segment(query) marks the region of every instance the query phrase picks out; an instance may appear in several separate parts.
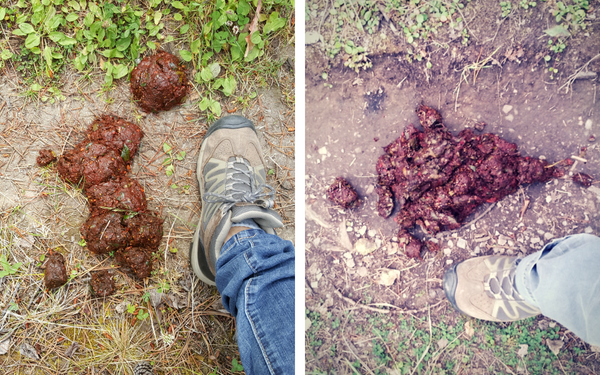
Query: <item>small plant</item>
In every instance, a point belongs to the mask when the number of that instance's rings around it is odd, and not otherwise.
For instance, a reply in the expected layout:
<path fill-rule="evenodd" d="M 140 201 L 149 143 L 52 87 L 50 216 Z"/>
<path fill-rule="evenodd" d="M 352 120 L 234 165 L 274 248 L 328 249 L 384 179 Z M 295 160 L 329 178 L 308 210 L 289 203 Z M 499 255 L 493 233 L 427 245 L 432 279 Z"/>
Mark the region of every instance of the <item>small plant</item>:
<path fill-rule="evenodd" d="M 530 8 L 530 7 L 532 8 L 537 6 L 537 4 L 535 1 L 521 0 L 519 4 L 520 7 L 526 10 Z"/>
<path fill-rule="evenodd" d="M 169 178 L 174 173 L 174 169 L 173 160 L 176 159 L 180 161 L 184 160 L 186 155 L 185 151 L 181 151 L 174 156 L 173 155 L 173 149 L 166 141 L 163 145 L 163 151 L 169 156 L 163 161 L 162 165 L 165 166 L 166 164 L 165 173 Z"/>
<path fill-rule="evenodd" d="M 502 18 L 506 17 L 509 15 L 510 15 L 512 8 L 511 2 L 509 1 L 501 1 L 500 4 L 500 6 L 502 10 Z"/>
<path fill-rule="evenodd" d="M 16 263 L 12 265 L 7 261 L 7 258 L 5 254 L 1 254 L 3 255 L 0 255 L 0 267 L 4 270 L 0 271 L 0 278 L 3 277 L 16 274 L 20 267 L 21 267 L 22 263 Z"/>
<path fill-rule="evenodd" d="M 159 283 L 159 287 L 157 289 L 158 293 L 167 293 L 170 289 L 170 284 L 166 281 L 162 281 L 164 282 Z"/>
<path fill-rule="evenodd" d="M 239 372 L 244 371 L 244 369 L 241 363 L 238 362 L 237 359 L 233 358 L 232 361 L 232 372 Z"/>

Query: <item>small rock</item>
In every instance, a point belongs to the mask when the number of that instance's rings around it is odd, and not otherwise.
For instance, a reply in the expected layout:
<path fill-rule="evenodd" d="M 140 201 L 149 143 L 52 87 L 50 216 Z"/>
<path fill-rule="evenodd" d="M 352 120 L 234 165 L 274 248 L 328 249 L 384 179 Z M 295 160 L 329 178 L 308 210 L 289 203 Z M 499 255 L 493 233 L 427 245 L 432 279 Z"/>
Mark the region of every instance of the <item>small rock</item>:
<path fill-rule="evenodd" d="M 541 239 L 538 237 L 532 237 L 530 241 L 531 241 L 532 244 L 535 244 L 541 242 Z"/>
<path fill-rule="evenodd" d="M 447 256 L 451 255 L 452 251 L 450 248 L 444 248 L 443 251 L 444 255 Z"/>
<path fill-rule="evenodd" d="M 458 247 L 462 249 L 466 249 L 467 245 L 467 243 L 463 238 L 459 238 L 457 242 L 457 247 Z"/>
<path fill-rule="evenodd" d="M 436 290 L 430 289 L 428 293 L 430 298 L 435 298 L 436 296 L 436 292 L 434 291 Z"/>
<path fill-rule="evenodd" d="M 452 259 L 448 259 L 447 261 L 446 259 L 446 264 L 449 265 L 453 263 L 453 260 Z"/>
<path fill-rule="evenodd" d="M 158 289 L 151 289 L 149 292 L 150 302 L 152 306 L 156 308 L 156 307 L 160 305 L 162 301 L 163 293 L 160 293 L 156 290 Z"/>
<path fill-rule="evenodd" d="M 355 261 L 352 259 L 345 259 L 345 261 L 346 265 L 350 268 L 353 268 L 355 265 Z"/>
<path fill-rule="evenodd" d="M 120 314 L 123 314 L 127 309 L 128 303 L 127 301 L 123 301 L 115 307 L 115 311 Z"/>
<path fill-rule="evenodd" d="M 319 147 L 318 153 L 321 155 L 327 155 L 327 151 L 326 147 L 321 147 L 320 149 Z"/>
<path fill-rule="evenodd" d="M 368 236 L 371 237 L 375 237 L 377 235 L 377 231 L 373 229 L 368 231 Z"/>
<path fill-rule="evenodd" d="M 505 235 L 500 235 L 498 239 L 498 244 L 501 246 L 507 245 L 506 244 L 508 240 L 508 237 L 504 236 Z"/>
<path fill-rule="evenodd" d="M 555 237 L 552 233 L 546 232 L 544 235 L 544 239 L 547 241 Z"/>
<path fill-rule="evenodd" d="M 589 226 L 585 228 L 584 231 L 587 234 L 592 234 L 593 232 L 593 230 L 591 226 Z"/>
<path fill-rule="evenodd" d="M 593 124 L 591 119 L 587 119 L 589 120 L 586 120 L 585 125 L 585 129 L 587 130 L 591 130 L 592 128 L 592 124 Z"/>
<path fill-rule="evenodd" d="M 311 320 L 307 317 L 305 317 L 305 332 L 308 331 L 308 330 L 312 324 Z"/>
<path fill-rule="evenodd" d="M 368 272 L 367 268 L 363 266 L 364 267 L 359 267 L 357 270 L 357 274 L 362 277 L 364 277 L 368 276 Z"/>
<path fill-rule="evenodd" d="M 541 217 L 537 219 L 536 224 L 540 225 L 545 223 L 544 222 L 544 221 Z"/>
<path fill-rule="evenodd" d="M 376 250 L 377 248 L 376 244 L 372 241 L 369 240 L 365 238 L 358 239 L 354 246 L 354 250 L 360 254 L 365 255 L 366 255 Z"/>
<path fill-rule="evenodd" d="M 471 322 L 467 321 L 464 325 L 466 335 L 471 338 L 474 334 L 474 328 L 471 327 Z"/>
<path fill-rule="evenodd" d="M 395 281 L 399 278 L 400 274 L 400 270 L 389 270 L 382 272 L 379 282 L 380 285 L 389 286 L 393 285 Z"/>
<path fill-rule="evenodd" d="M 514 120 L 514 116 L 513 114 L 509 114 L 509 115 L 505 117 L 506 120 L 512 122 Z"/>
<path fill-rule="evenodd" d="M 600 346 L 591 345 L 591 351 L 596 353 L 600 353 Z"/>
<path fill-rule="evenodd" d="M 475 255 L 476 254 L 479 254 L 481 250 L 480 247 L 481 246 L 476 246 L 474 250 Z"/>
<path fill-rule="evenodd" d="M 547 203 L 550 203 L 552 201 L 552 197 L 548 195 L 545 199 Z"/>
<path fill-rule="evenodd" d="M 545 331 L 549 326 L 549 322 L 546 320 L 542 320 L 538 322 L 538 326 L 541 331 Z"/>
<path fill-rule="evenodd" d="M 448 246 L 449 248 L 453 248 L 454 245 L 452 240 L 448 240 Z"/>
<path fill-rule="evenodd" d="M 555 328 L 556 326 L 556 322 L 552 321 L 550 322 L 549 323 L 549 327 L 551 328 Z"/>
<path fill-rule="evenodd" d="M 513 107 L 514 106 L 506 104 L 508 105 L 504 105 L 502 111 L 506 114 L 508 114 L 512 109 Z"/>
<path fill-rule="evenodd" d="M 360 229 L 357 230 L 359 231 L 357 231 L 359 235 L 364 236 L 367 231 L 367 227 L 363 225 Z"/>

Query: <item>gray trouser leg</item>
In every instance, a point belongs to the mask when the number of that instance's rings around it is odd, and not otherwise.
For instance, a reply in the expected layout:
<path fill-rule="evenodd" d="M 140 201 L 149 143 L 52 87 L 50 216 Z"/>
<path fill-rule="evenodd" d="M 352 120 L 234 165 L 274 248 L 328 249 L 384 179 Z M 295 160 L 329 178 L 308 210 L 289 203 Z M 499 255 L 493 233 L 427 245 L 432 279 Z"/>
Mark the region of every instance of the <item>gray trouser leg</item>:
<path fill-rule="evenodd" d="M 543 315 L 555 320 L 573 332 L 586 342 L 593 345 L 600 346 L 600 238 L 592 235 L 584 234 L 576 234 L 556 240 L 548 244 L 541 250 L 524 258 L 518 265 L 515 278 L 516 287 L 519 292 L 526 300 L 540 309 Z"/>

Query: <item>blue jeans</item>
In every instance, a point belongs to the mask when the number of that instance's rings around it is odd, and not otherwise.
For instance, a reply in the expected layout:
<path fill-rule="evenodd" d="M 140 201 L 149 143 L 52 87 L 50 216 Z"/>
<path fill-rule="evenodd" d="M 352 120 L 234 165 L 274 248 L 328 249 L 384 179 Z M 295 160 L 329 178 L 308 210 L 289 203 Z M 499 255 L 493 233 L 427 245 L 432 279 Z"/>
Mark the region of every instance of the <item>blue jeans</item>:
<path fill-rule="evenodd" d="M 525 300 L 540 309 L 542 314 L 559 322 L 589 344 L 600 346 L 600 238 L 592 235 L 584 234 L 576 234 L 553 241 L 537 252 L 526 257 L 518 264 L 515 277 L 516 288 Z"/>
<path fill-rule="evenodd" d="M 295 250 L 292 243 L 258 229 L 248 229 L 235 234 L 224 244 L 216 264 L 216 285 L 221 294 L 224 307 L 236 318 L 237 330 L 237 338 L 242 364 L 247 375 L 278 374 L 294 374 L 294 306 Z"/>

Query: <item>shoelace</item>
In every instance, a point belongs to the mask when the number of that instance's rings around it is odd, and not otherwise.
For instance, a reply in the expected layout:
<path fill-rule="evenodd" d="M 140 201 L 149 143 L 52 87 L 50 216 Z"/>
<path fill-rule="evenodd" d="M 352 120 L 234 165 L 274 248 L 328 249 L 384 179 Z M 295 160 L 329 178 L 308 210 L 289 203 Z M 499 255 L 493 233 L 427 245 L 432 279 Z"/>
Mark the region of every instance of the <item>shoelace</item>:
<path fill-rule="evenodd" d="M 515 273 L 516 268 L 513 268 L 509 270 L 502 270 L 500 276 L 497 272 L 492 272 L 487 280 L 488 289 L 495 299 L 503 299 L 507 298 L 511 300 L 521 300 L 520 295 L 514 286 L 515 284 Z"/>
<path fill-rule="evenodd" d="M 203 199 L 206 203 L 225 203 L 221 208 L 222 212 L 226 212 L 237 203 L 255 203 L 265 208 L 269 209 L 273 207 L 274 203 L 274 197 L 275 189 L 269 185 L 265 184 L 256 184 L 256 182 L 249 163 L 244 159 L 236 156 L 236 160 L 228 162 L 228 171 L 226 177 L 227 183 L 225 189 L 226 194 L 210 193 L 208 192 L 204 194 Z M 241 184 L 250 187 L 249 191 L 243 190 L 235 186 Z M 247 177 L 248 181 L 244 179 L 237 177 L 240 173 Z M 237 167 L 236 164 L 243 164 L 244 169 Z"/>

